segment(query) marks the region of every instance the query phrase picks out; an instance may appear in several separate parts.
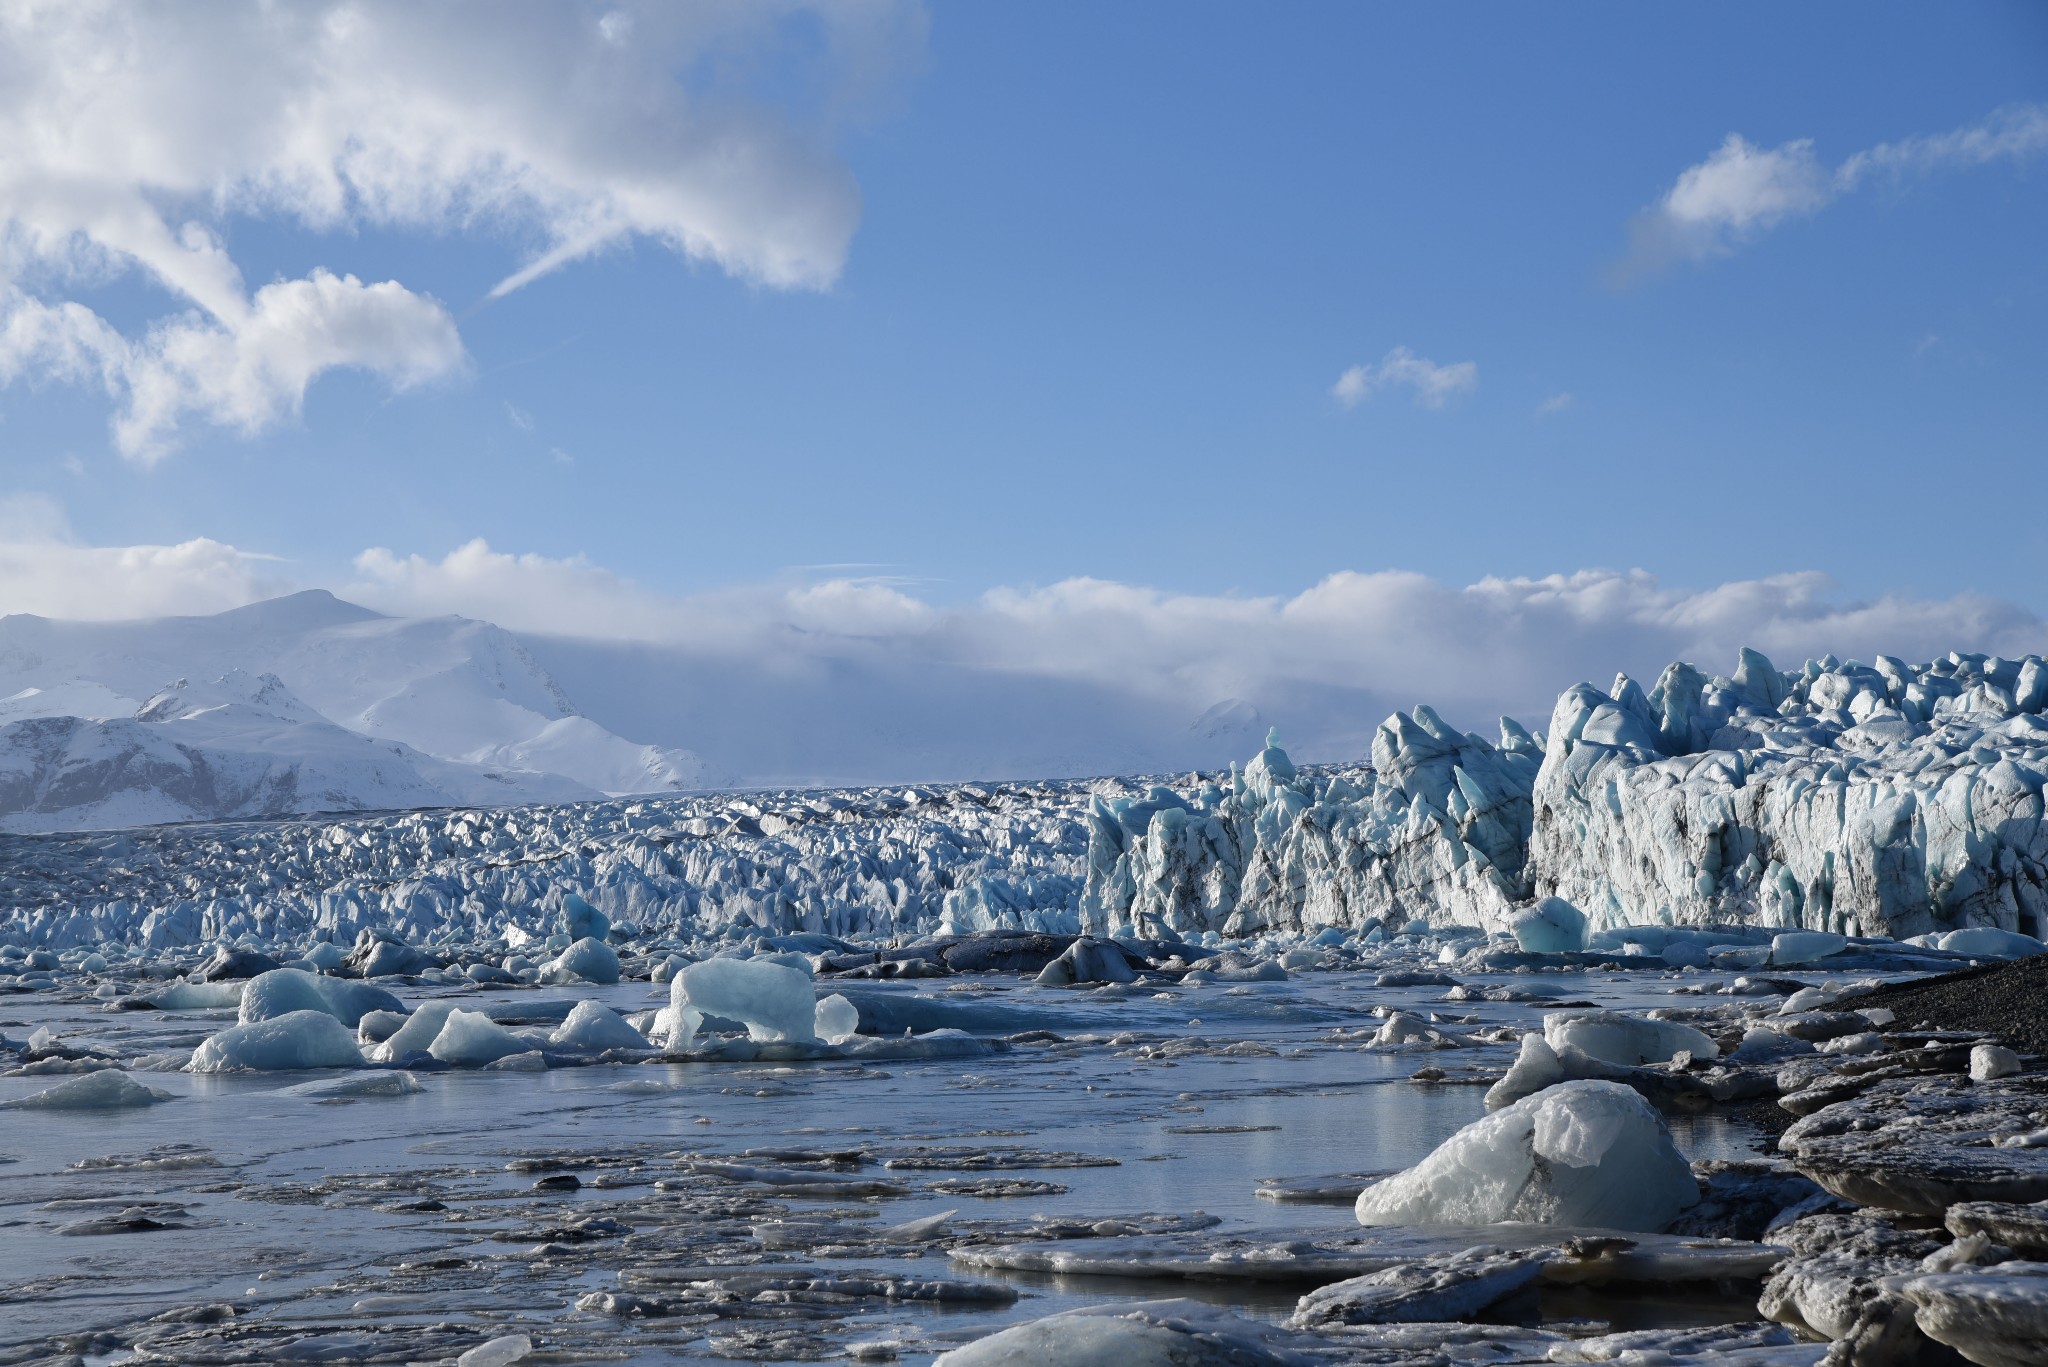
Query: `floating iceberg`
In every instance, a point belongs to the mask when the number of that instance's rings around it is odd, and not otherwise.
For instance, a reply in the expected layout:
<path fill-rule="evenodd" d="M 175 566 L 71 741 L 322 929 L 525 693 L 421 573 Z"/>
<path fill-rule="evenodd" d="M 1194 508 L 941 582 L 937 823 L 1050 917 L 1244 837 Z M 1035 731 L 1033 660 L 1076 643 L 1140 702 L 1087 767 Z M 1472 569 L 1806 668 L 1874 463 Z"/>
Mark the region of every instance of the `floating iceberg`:
<path fill-rule="evenodd" d="M 1287 1347 L 1283 1331 L 1191 1299 L 1091 1306 L 1016 1325 L 939 1356 L 933 1367 L 1133 1367 L 1306 1367 L 1312 1359 Z"/>
<path fill-rule="evenodd" d="M 457 1005 L 445 999 L 420 1003 L 397 1029 L 369 1047 L 365 1052 L 369 1061 L 384 1063 L 399 1061 L 412 1052 L 428 1052 Z"/>
<path fill-rule="evenodd" d="M 147 1106 L 172 1099 L 172 1093 L 136 1082 L 118 1069 L 105 1068 L 71 1077 L 37 1093 L 0 1103 L 0 1110 L 108 1110 Z"/>
<path fill-rule="evenodd" d="M 1523 950 L 1535 953 L 1570 953 L 1582 951 L 1588 946 L 1589 922 L 1583 912 L 1561 897 L 1547 897 L 1525 910 L 1508 917 L 1508 928 Z"/>
<path fill-rule="evenodd" d="M 207 1038 L 194 1052 L 188 1069 L 195 1073 L 255 1070 L 264 1071 L 364 1066 L 364 1059 L 350 1031 L 336 1017 L 321 1010 L 298 1010 L 272 1018 L 232 1026 Z"/>
<path fill-rule="evenodd" d="M 860 1011 L 846 996 L 835 994 L 818 1001 L 814 1016 L 814 1030 L 819 1038 L 832 1045 L 843 1044 L 858 1032 L 860 1023 Z"/>
<path fill-rule="evenodd" d="M 783 964 L 754 960 L 720 957 L 689 965 L 671 981 L 671 998 L 661 1029 L 672 1053 L 686 1047 L 703 1016 L 714 1016 L 742 1023 L 754 1042 L 814 1042 L 817 1004 L 810 976 Z"/>
<path fill-rule="evenodd" d="M 403 1003 L 393 994 L 370 985 L 282 967 L 249 979 L 239 995 L 239 1019 L 244 1023 L 268 1020 L 307 1010 L 323 1012 L 353 1029 L 370 1010 L 403 1010 Z"/>
<path fill-rule="evenodd" d="M 1461 1129 L 1416 1166 L 1364 1190 L 1356 1204 L 1357 1219 L 1364 1225 L 1437 1225 L 1509 1222 L 1588 1226 L 1647 1232 L 1659 1231 L 1700 1198 L 1697 1183 L 1659 1115 L 1633 1089 L 1608 1081 L 1563 1082 Z"/>
<path fill-rule="evenodd" d="M 1523 1035 L 1517 1059 L 1502 1078 L 1490 1087 L 1485 1096 L 1485 1104 L 1489 1110 L 1497 1110 L 1566 1080 L 1566 1072 L 1557 1054 L 1541 1032 L 1531 1031 Z"/>
<path fill-rule="evenodd" d="M 574 942 L 541 971 L 541 980 L 550 983 L 572 982 L 578 980 L 601 984 L 614 984 L 620 980 L 621 966 L 618 954 L 607 944 L 595 938 L 584 938 Z"/>
<path fill-rule="evenodd" d="M 611 1049 L 648 1049 L 649 1041 L 611 1009 L 597 1002 L 585 1000 L 577 1003 L 561 1025 L 551 1034 L 549 1042 L 557 1048 L 599 1052 Z"/>
<path fill-rule="evenodd" d="M 1701 1031 L 1681 1023 L 1611 1011 L 1553 1012 L 1544 1015 L 1543 1037 L 1552 1050 L 1560 1052 L 1573 1046 L 1593 1058 L 1621 1066 L 1665 1063 L 1681 1052 L 1690 1052 L 1695 1059 L 1708 1060 L 1719 1057 L 1719 1045 Z"/>
<path fill-rule="evenodd" d="M 482 1012 L 465 1011 L 458 1008 L 450 1011 L 428 1051 L 435 1059 L 457 1066 L 483 1066 L 511 1056 L 527 1053 L 535 1049 L 532 1041 L 497 1024 Z"/>

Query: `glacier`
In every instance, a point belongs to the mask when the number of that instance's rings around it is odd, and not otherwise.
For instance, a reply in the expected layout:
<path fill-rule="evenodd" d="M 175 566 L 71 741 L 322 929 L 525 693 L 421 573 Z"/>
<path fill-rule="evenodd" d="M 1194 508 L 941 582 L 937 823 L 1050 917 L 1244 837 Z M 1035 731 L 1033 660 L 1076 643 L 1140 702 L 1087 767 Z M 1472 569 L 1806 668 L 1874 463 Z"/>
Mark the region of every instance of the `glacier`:
<path fill-rule="evenodd" d="M 0 903 L 17 909 L 0 935 L 30 946 L 132 943 L 158 949 L 247 936 L 349 945 L 368 930 L 417 946 L 558 933 L 577 906 L 637 930 L 711 937 L 801 933 L 846 937 L 953 935 L 998 929 L 1204 943 L 1326 930 L 1393 935 L 1414 921 L 1512 936 L 1523 954 L 1644 953 L 1676 966 L 1758 967 L 1886 936 L 1959 953 L 2027 953 L 2048 930 L 2047 675 L 2040 660 L 1954 654 L 1923 665 L 1818 660 L 1784 673 L 1750 650 L 1724 678 L 1674 663 L 1649 692 L 1628 679 L 1565 691 L 1546 734 L 1503 719 L 1495 739 L 1457 731 L 1426 706 L 1391 717 L 1375 733 L 1369 765 L 1297 766 L 1273 737 L 1243 768 L 1181 777 L 694 794 L 158 826 L 109 832 L 1 835 Z M 288 688 L 250 680 L 272 710 L 292 716 Z M 174 698 L 165 713 L 209 716 L 253 703 L 188 708 Z M 537 967 L 571 946 L 567 939 L 530 952 Z"/>
<path fill-rule="evenodd" d="M 1368 772 L 1299 771 L 1271 744 L 1240 773 L 1185 793 L 1162 788 L 1092 807 L 1083 924 L 1227 933 L 1400 923 L 1418 916 L 1528 935 L 1527 904 L 1557 897 L 1585 914 L 1595 931 L 1634 926 L 1732 924 L 1902 939 L 1968 928 L 2048 936 L 2048 716 L 2048 670 L 2036 655 L 2017 660 L 1958 653 L 1916 667 L 1882 655 L 1874 667 L 1827 657 L 1783 673 L 1756 651 L 1744 650 L 1732 675 L 1709 678 L 1691 664 L 1672 664 L 1649 693 L 1623 675 L 1606 692 L 1582 683 L 1561 695 L 1546 736 L 1503 720 L 1498 743 L 1451 729 L 1427 706 L 1389 719 L 1376 734 Z"/>

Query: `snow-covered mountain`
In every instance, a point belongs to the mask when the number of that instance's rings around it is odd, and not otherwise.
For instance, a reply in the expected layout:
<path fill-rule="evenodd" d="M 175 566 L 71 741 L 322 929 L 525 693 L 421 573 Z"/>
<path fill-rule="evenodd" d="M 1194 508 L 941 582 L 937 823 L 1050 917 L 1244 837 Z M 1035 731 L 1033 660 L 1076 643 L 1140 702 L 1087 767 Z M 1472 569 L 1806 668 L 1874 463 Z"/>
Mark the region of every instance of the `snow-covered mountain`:
<path fill-rule="evenodd" d="M 275 674 L 255 677 L 236 671 L 204 685 L 179 680 L 150 698 L 130 717 L 99 721 L 70 715 L 33 717 L 0 725 L 0 829 L 27 831 L 116 827 L 202 819 L 457 805 L 576 801 L 602 795 L 561 775 L 498 769 L 436 758 L 399 742 L 373 739 L 334 725 L 300 699 Z"/>
<path fill-rule="evenodd" d="M 314 590 L 210 616 L 113 623 L 63 622 L 23 615 L 0 618 L 0 823 L 19 829 L 54 829 L 292 811 L 550 800 L 677 790 L 701 783 L 703 764 L 687 749 L 632 743 L 584 716 L 513 635 L 488 623 L 459 618 L 393 619 Z"/>

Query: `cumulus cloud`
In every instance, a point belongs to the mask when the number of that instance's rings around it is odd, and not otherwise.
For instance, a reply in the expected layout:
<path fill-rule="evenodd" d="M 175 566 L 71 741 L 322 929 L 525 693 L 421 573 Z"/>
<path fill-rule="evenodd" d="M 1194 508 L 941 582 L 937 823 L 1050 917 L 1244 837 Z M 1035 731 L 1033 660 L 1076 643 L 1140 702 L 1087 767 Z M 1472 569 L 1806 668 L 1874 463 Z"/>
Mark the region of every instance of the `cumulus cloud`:
<path fill-rule="evenodd" d="M 1410 389 L 1418 405 L 1439 410 L 1454 396 L 1477 388 L 1478 366 L 1470 361 L 1441 365 L 1418 356 L 1406 347 L 1396 347 L 1376 364 L 1354 365 L 1343 372 L 1332 387 L 1332 396 L 1348 410 L 1392 386 Z"/>
<path fill-rule="evenodd" d="M 59 504 L 34 495 L 0 496 L 0 610 L 75 620 L 109 620 L 218 612 L 291 590 L 274 557 L 246 552 L 208 538 L 196 538 L 172 545 L 89 546 L 75 537 Z"/>
<path fill-rule="evenodd" d="M 1944 134 L 1916 137 L 1855 153 L 1832 171 L 1821 162 L 1809 138 L 1765 149 L 1732 132 L 1706 159 L 1682 171 L 1668 191 L 1630 223 L 1631 252 L 1620 268 L 1624 277 L 1644 274 L 1684 260 L 1700 261 L 1728 254 L 1790 220 L 1813 216 L 1839 197 L 1885 177 L 1895 184 L 1943 171 L 2027 158 L 2048 150 L 2048 105 L 2003 108 L 1984 122 Z"/>
<path fill-rule="evenodd" d="M 1683 589 L 1644 573 L 1597 570 L 1452 584 L 1407 571 L 1343 572 L 1286 596 L 1195 595 L 1083 577 L 1037 587 L 998 587 L 961 603 L 933 603 L 886 579 L 842 575 L 740 585 L 680 597 L 657 593 L 584 558 L 502 553 L 478 539 L 437 558 L 373 549 L 358 556 L 352 581 L 332 585 L 343 597 L 400 616 L 461 615 L 489 620 L 528 636 L 633 645 L 671 663 L 677 677 L 811 678 L 821 690 L 813 701 L 854 725 L 915 726 L 916 717 L 866 717 L 859 709 L 933 706 L 933 689 L 964 715 L 999 681 L 1003 698 L 1086 695 L 1187 724 L 1215 705 L 1240 699 L 1323 759 L 1353 756 L 1387 711 L 1429 701 L 1462 726 L 1481 727 L 1503 713 L 1542 726 L 1560 689 L 1585 678 L 1605 687 L 1619 669 L 1648 682 L 1674 658 L 1728 672 L 1744 644 L 1761 649 L 1787 668 L 1824 653 L 1869 660 L 1881 652 L 1926 660 L 1953 648 L 2016 655 L 2048 651 L 2048 621 L 2014 604 L 1982 596 L 1846 598 L 1823 573 L 1806 572 Z M 0 500 L 0 602 L 52 616 L 112 618 L 214 611 L 308 585 L 285 581 L 279 564 L 203 538 L 172 546 L 81 546 L 46 500 Z M 927 695 L 903 701 L 904 679 L 917 679 Z"/>
<path fill-rule="evenodd" d="M 440 303 L 393 280 L 368 284 L 320 270 L 251 291 L 226 243 L 236 218 L 272 219 L 318 233 L 378 228 L 497 236 L 514 266 L 493 292 L 502 295 L 570 262 L 637 236 L 767 288 L 823 288 L 838 276 L 859 214 L 859 193 L 830 146 L 835 129 L 870 106 L 923 47 L 923 12 L 908 0 L 858 4 L 676 5 L 628 0 L 607 9 L 561 0 L 507 6 L 475 0 L 421 6 L 397 0 L 339 0 L 283 6 L 244 0 L 192 7 L 92 1 L 0 8 L 0 376 L 102 384 L 118 403 L 117 444 L 131 457 L 153 459 L 188 416 L 249 433 L 291 414 L 311 379 L 334 366 L 364 367 L 400 387 L 454 372 L 462 359 L 453 321 Z M 81 289 L 135 271 L 175 299 L 179 311 L 124 332 L 79 301 Z"/>
<path fill-rule="evenodd" d="M 120 405 L 113 429 L 118 450 L 145 463 L 161 456 L 190 416 L 250 437 L 299 412 L 307 388 L 322 371 L 349 366 L 374 372 L 399 391 L 459 371 L 466 357 L 453 320 L 441 305 L 389 281 L 367 286 L 355 277 L 316 270 L 307 278 L 273 283 L 259 290 L 231 326 L 193 312 L 157 324 L 132 343 L 90 310 L 72 301 L 52 306 L 17 294 L 11 303 L 0 293 L 0 384 L 26 376 L 98 384 Z"/>

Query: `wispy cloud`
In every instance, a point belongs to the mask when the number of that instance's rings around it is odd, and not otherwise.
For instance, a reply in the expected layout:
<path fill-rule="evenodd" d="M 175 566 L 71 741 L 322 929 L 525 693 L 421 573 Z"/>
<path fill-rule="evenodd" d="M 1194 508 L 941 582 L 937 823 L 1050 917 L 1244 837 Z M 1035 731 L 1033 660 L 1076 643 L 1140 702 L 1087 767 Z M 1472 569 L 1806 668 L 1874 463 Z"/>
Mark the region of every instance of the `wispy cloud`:
<path fill-rule="evenodd" d="M 1811 139 L 1799 139 L 1766 149 L 1733 132 L 1704 160 L 1685 169 L 1659 200 L 1636 216 L 1629 225 L 1630 253 L 1617 270 L 1621 279 L 1635 278 L 1682 261 L 1700 261 L 1729 254 L 1791 220 L 1810 217 L 1842 196 L 1884 179 L 1897 184 L 1943 172 L 2032 157 L 2048 150 L 2048 105 L 2020 105 L 2002 109 L 1980 124 L 1937 135 L 1915 137 L 1857 152 L 1831 171 L 1819 158 Z"/>
<path fill-rule="evenodd" d="M 1573 407 L 1576 401 L 1574 395 L 1569 392 L 1559 392 L 1544 398 L 1535 408 L 1535 415 L 1539 417 L 1555 416 L 1563 413 Z"/>
<path fill-rule="evenodd" d="M 1376 364 L 1354 365 L 1343 372 L 1330 390 L 1334 398 L 1348 410 L 1393 386 L 1410 390 L 1418 404 L 1433 409 L 1442 409 L 1451 398 L 1475 389 L 1479 380 L 1477 363 L 1469 361 L 1440 365 L 1418 356 L 1406 347 L 1396 347 Z"/>

